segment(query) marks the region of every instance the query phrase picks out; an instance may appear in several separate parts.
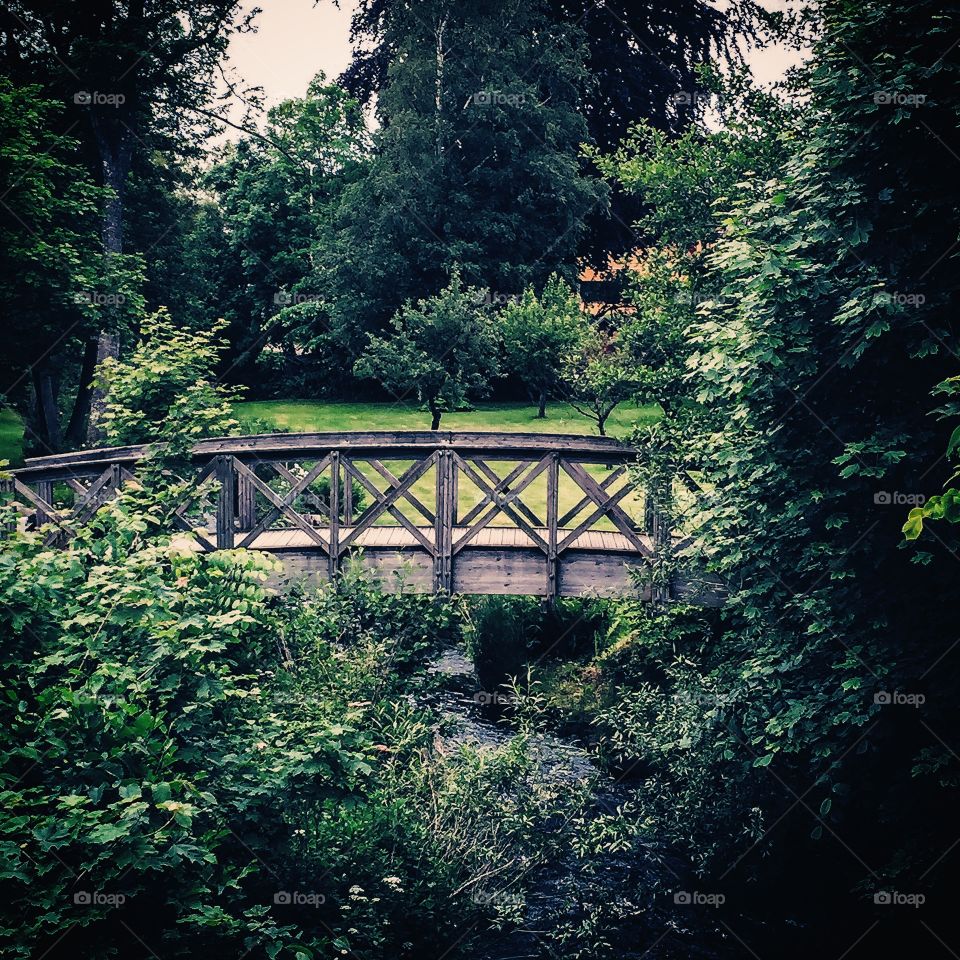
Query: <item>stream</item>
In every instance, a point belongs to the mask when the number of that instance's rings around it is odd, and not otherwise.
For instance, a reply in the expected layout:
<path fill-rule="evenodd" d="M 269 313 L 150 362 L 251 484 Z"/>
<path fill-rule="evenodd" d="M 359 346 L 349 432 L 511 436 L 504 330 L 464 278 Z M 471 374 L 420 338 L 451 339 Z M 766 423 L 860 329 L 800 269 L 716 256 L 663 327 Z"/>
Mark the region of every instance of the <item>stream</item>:
<path fill-rule="evenodd" d="M 716 958 L 730 955 L 717 940 L 719 934 L 714 920 L 699 910 L 674 906 L 674 891 L 692 889 L 686 867 L 648 844 L 635 844 L 630 848 L 584 859 L 568 849 L 555 861 L 517 870 L 528 873 L 524 898 L 515 898 L 522 913 L 502 929 L 486 932 L 476 960 L 540 960 L 577 954 L 556 939 L 556 932 L 573 924 L 588 932 L 595 911 L 609 906 L 615 896 L 620 903 L 621 917 L 617 927 L 618 942 L 607 945 L 618 958 Z M 437 682 L 430 704 L 442 716 L 440 742 L 445 749 L 467 744 L 477 749 L 503 747 L 515 734 L 491 692 L 482 689 L 471 660 L 460 648 L 447 648 L 427 669 Z M 614 814 L 643 787 L 621 784 L 598 768 L 583 745 L 542 732 L 529 738 L 528 749 L 539 766 L 539 780 L 553 787 L 592 785 L 591 798 L 585 812 L 587 820 Z M 509 887 L 512 878 L 505 874 L 504 886 Z"/>

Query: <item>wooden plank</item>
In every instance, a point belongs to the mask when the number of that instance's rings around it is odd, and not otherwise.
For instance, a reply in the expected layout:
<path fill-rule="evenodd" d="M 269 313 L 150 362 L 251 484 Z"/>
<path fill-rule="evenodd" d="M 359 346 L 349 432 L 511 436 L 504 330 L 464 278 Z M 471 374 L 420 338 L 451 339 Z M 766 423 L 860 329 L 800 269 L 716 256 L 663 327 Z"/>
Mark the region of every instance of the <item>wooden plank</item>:
<path fill-rule="evenodd" d="M 529 484 L 548 467 L 548 458 L 542 458 L 508 495 L 496 495 L 486 482 L 468 462 L 453 451 L 454 456 L 465 474 L 493 503 L 501 511 L 511 517 L 514 521 L 544 553 L 548 552 L 547 544 L 530 525 L 525 518 L 513 508 L 512 503 Z M 485 525 L 482 519 L 458 542 L 457 551 L 463 548 L 475 534 L 473 531 Z M 489 513 L 486 517 L 486 522 L 493 518 Z"/>
<path fill-rule="evenodd" d="M 345 468 L 343 487 L 343 514 L 344 526 L 349 527 L 353 525 L 353 479 L 348 469 Z M 349 461 L 345 459 L 345 463 L 348 468 L 351 465 Z"/>
<path fill-rule="evenodd" d="M 234 549 L 234 531 L 235 475 L 233 457 L 223 455 L 217 457 L 216 476 L 219 487 L 218 503 L 216 517 L 216 543 L 217 549 Z"/>
<path fill-rule="evenodd" d="M 339 569 L 340 543 L 340 485 L 342 477 L 340 457 L 339 451 L 335 450 L 330 455 L 331 474 L 329 492 L 329 545 L 328 558 L 330 579 L 334 578 Z M 345 482 L 352 483 L 351 477 L 347 473 Z"/>
<path fill-rule="evenodd" d="M 314 466 L 302 479 L 281 498 L 250 469 L 246 464 L 234 459 L 234 467 L 238 473 L 246 476 L 258 492 L 266 498 L 273 507 L 240 542 L 240 547 L 248 547 L 260 533 L 267 529 L 272 522 L 282 514 L 311 537 L 323 550 L 328 550 L 328 544 L 303 516 L 296 512 L 289 504 L 294 501 L 302 489 L 312 483 L 326 467 L 329 462 L 329 455 Z"/>
<path fill-rule="evenodd" d="M 524 434 L 491 432 L 387 431 L 381 432 L 345 432 L 278 434 L 210 439 L 201 441 L 194 447 L 194 455 L 204 462 L 217 455 L 233 455 L 245 461 L 261 459 L 311 459 L 313 454 L 324 455 L 332 450 L 359 450 L 387 455 L 391 450 L 401 453 L 397 459 L 416 451 L 428 454 L 443 447 L 473 451 L 508 460 L 522 459 L 523 452 L 532 460 L 550 451 L 557 451 L 586 462 L 620 462 L 637 456 L 639 451 L 612 438 L 564 435 Z M 28 459 L 24 467 L 15 472 L 24 480 L 46 473 L 56 474 L 59 480 L 63 470 L 86 469 L 98 473 L 114 462 L 128 466 L 150 453 L 149 444 L 88 450 Z"/>
<path fill-rule="evenodd" d="M 619 531 L 628 538 L 637 550 L 642 553 L 648 549 L 633 529 L 630 519 L 618 504 L 620 499 L 629 492 L 629 484 L 612 496 L 606 493 L 597 482 L 593 480 L 581 465 L 571 462 L 566 458 L 562 458 L 560 462 L 562 467 L 598 505 L 599 513 L 596 509 L 586 525 L 579 525 L 584 529 L 601 516 L 605 515 L 610 518 Z M 576 538 L 567 537 L 558 547 L 558 551 L 562 552 L 566 543 Z"/>
<path fill-rule="evenodd" d="M 555 453 L 551 453 L 547 476 L 547 493 L 546 516 L 548 550 L 547 557 L 547 571 L 546 598 L 552 602 L 556 597 L 558 592 L 558 522 L 559 500 L 559 456 Z"/>
<path fill-rule="evenodd" d="M 238 518 L 240 529 L 244 531 L 250 531 L 256 524 L 256 502 L 255 489 L 245 474 L 238 474 L 237 482 Z"/>
<path fill-rule="evenodd" d="M 86 523 L 106 501 L 111 495 L 116 493 L 120 485 L 120 466 L 114 463 L 104 471 L 86 490 L 80 500 L 75 503 L 68 520 L 72 522 Z"/>
<path fill-rule="evenodd" d="M 506 486 L 518 477 L 531 465 L 531 461 L 522 461 L 502 479 L 497 476 L 494 492 L 499 493 L 503 491 Z M 481 514 L 490 502 L 489 496 L 482 494 L 481 501 L 472 508 L 460 522 L 462 526 L 469 527 L 475 518 Z"/>
<path fill-rule="evenodd" d="M 41 508 L 37 510 L 36 517 L 36 523 L 38 527 L 49 522 L 60 522 L 54 518 L 59 518 L 59 513 L 53 508 L 54 492 L 54 485 L 52 481 L 46 480 L 40 480 L 36 485 L 38 500 L 49 505 L 49 509 Z"/>
<path fill-rule="evenodd" d="M 559 520 L 558 525 L 565 528 L 582 510 L 593 502 L 592 498 L 588 495 L 584 495 L 576 505 L 565 513 Z M 601 489 L 608 490 L 619 477 L 623 475 L 624 470 L 612 471 L 600 484 Z"/>
<path fill-rule="evenodd" d="M 457 555 L 453 569 L 452 585 L 454 593 L 520 595 L 543 596 L 545 592 L 545 558 L 542 552 L 535 548 L 520 549 L 512 548 L 498 549 L 470 549 Z"/>
<path fill-rule="evenodd" d="M 651 601 L 660 604 L 668 602 L 671 597 L 671 587 L 664 570 L 668 570 L 671 550 L 673 540 L 669 510 L 671 498 L 670 483 L 667 479 L 657 482 L 651 491 L 653 525 L 651 531 L 655 554 L 658 559 L 658 574 L 652 587 Z"/>
<path fill-rule="evenodd" d="M 559 595 L 569 597 L 619 597 L 637 596 L 642 599 L 649 599 L 649 584 L 638 586 L 630 572 L 631 568 L 643 571 L 645 564 L 639 557 L 630 562 L 622 555 L 605 552 L 575 551 L 561 555 L 559 562 Z"/>
<path fill-rule="evenodd" d="M 512 471 L 503 481 L 496 472 L 481 458 L 473 458 L 470 462 L 478 468 L 494 485 L 494 491 L 506 494 L 512 493 L 509 486 L 516 471 Z M 517 510 L 523 513 L 532 524 L 539 526 L 543 526 L 543 521 L 517 496 L 513 502 Z M 530 464 L 539 461 L 523 461 L 520 466 L 525 467 Z"/>
<path fill-rule="evenodd" d="M 435 526 L 435 587 L 437 591 L 449 592 L 452 588 L 452 561 L 453 499 L 454 495 L 453 484 L 453 469 L 454 461 L 452 451 L 442 450 L 437 453 L 436 498 L 437 511 Z"/>
<path fill-rule="evenodd" d="M 409 531 L 412 535 L 429 554 L 434 555 L 434 546 L 419 530 L 410 519 L 397 508 L 396 502 L 412 485 L 405 480 L 398 485 L 381 493 L 365 475 L 351 464 L 347 468 L 348 474 L 358 479 L 368 490 L 374 498 L 374 503 L 365 511 L 352 534 L 344 540 L 344 547 L 350 546 L 357 530 L 365 529 L 364 525 L 369 513 L 374 510 L 373 520 L 385 510 L 405 528 Z M 422 466 L 425 462 L 428 467 L 431 461 L 424 461 L 413 466 Z M 409 470 L 405 477 L 409 476 Z"/>
<path fill-rule="evenodd" d="M 367 458 L 365 461 L 389 483 L 391 487 L 398 487 L 401 481 L 379 460 L 375 458 Z M 429 524 L 435 524 L 435 514 L 431 511 L 408 489 L 403 496 L 426 519 Z"/>
<path fill-rule="evenodd" d="M 379 499 L 364 511 L 349 536 L 344 538 L 342 542 L 342 548 L 349 547 L 363 531 L 370 527 L 379 516 L 392 505 L 394 501 L 415 483 L 430 467 L 436 463 L 436 452 L 423 460 L 413 464 L 400 479 L 400 486 L 394 488 L 389 494 L 381 495 L 378 490 L 375 495 Z M 360 471 L 351 468 L 350 472 L 364 483 L 373 486 Z M 433 556 L 434 546 L 426 540 L 426 548 Z"/>

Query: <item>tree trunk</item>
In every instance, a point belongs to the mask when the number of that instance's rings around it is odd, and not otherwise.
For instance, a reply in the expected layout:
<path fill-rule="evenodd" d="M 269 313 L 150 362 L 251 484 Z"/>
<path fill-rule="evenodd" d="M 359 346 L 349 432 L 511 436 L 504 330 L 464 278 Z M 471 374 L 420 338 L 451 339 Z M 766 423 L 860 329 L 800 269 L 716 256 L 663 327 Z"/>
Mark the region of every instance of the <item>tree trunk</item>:
<path fill-rule="evenodd" d="M 440 423 L 441 419 L 442 411 L 432 408 L 431 407 L 432 419 L 431 430 L 435 431 L 439 430 Z"/>
<path fill-rule="evenodd" d="M 71 449 L 78 449 L 83 443 L 86 433 L 87 421 L 89 416 L 92 396 L 92 382 L 98 355 L 98 337 L 92 337 L 85 343 L 76 395 L 66 435 L 66 444 Z"/>
<path fill-rule="evenodd" d="M 607 418 L 610 414 L 601 414 L 598 418 L 598 431 L 600 436 L 606 436 L 605 431 L 605 423 Z"/>
<path fill-rule="evenodd" d="M 106 260 L 123 253 L 123 227 L 126 180 L 132 157 L 131 139 L 126 127 L 115 118 L 105 121 L 93 110 L 92 121 L 100 155 L 103 173 L 103 182 L 110 192 L 105 202 L 102 226 L 102 243 Z M 87 441 L 90 446 L 103 441 L 103 432 L 99 424 L 104 411 L 104 394 L 95 386 L 90 393 Z M 104 328 L 99 333 L 96 350 L 96 364 L 109 357 L 119 357 L 119 339 L 114 331 Z"/>
<path fill-rule="evenodd" d="M 90 392 L 89 420 L 87 430 L 87 443 L 91 446 L 95 446 L 104 442 L 105 434 L 100 425 L 106 408 L 106 399 L 104 391 L 95 385 Z M 119 356 L 119 341 L 116 335 L 108 331 L 100 331 L 96 341 L 96 348 L 95 365 L 99 366 L 107 357 L 115 358 Z"/>
<path fill-rule="evenodd" d="M 56 453 L 61 449 L 61 439 L 59 413 L 56 398 L 56 390 L 51 369 L 46 364 L 34 370 L 34 382 L 38 428 L 36 434 L 39 441 L 45 449 L 43 453 Z"/>
<path fill-rule="evenodd" d="M 546 392 L 542 389 L 539 394 L 538 403 L 538 408 L 537 419 L 545 419 L 546 397 Z"/>

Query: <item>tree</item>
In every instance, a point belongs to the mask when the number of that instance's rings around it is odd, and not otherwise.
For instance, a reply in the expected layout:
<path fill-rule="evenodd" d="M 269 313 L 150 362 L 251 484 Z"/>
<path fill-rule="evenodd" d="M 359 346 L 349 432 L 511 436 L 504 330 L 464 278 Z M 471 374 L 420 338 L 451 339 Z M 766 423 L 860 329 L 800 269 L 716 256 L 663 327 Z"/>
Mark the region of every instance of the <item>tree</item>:
<path fill-rule="evenodd" d="M 259 379 L 256 365 L 268 345 L 287 365 L 277 373 L 289 390 L 335 384 L 345 376 L 341 365 L 331 362 L 327 339 L 331 323 L 331 277 L 327 266 L 334 263 L 332 218 L 342 191 L 362 174 L 368 160 L 369 138 L 359 105 L 338 86 L 317 74 L 303 98 L 285 100 L 268 112 L 264 139 L 247 138 L 225 149 L 202 183 L 216 198 L 202 232 L 219 268 L 212 280 L 220 313 L 227 319 L 229 347 L 222 366 L 229 381 L 255 385 Z"/>
<path fill-rule="evenodd" d="M 702 111 L 708 100 L 696 70 L 709 62 L 733 65 L 738 60 L 736 41 L 755 37 L 762 10 L 749 3 L 733 3 L 721 10 L 704 0 L 660 1 L 640 4 L 626 0 L 610 0 L 599 5 L 589 0 L 550 0 L 541 7 L 543 17 L 553 30 L 572 31 L 581 39 L 584 51 L 584 83 L 578 107 L 587 123 L 586 134 L 578 139 L 591 141 L 602 151 L 615 150 L 635 122 L 645 120 L 658 130 L 677 135 Z M 365 104 L 382 95 L 407 51 L 394 27 L 398 16 L 388 0 L 363 0 L 357 6 L 352 20 L 353 60 L 341 79 L 347 88 Z M 601 203 L 589 210 L 589 234 L 581 233 L 579 253 L 587 253 L 595 263 L 605 264 L 609 254 L 618 255 L 637 244 L 638 235 L 632 228 L 642 209 L 634 196 L 614 189 L 609 210 Z M 516 13 L 509 7 L 502 20 L 516 24 Z M 446 4 L 454 19 L 458 14 L 458 5 Z M 583 164 L 584 174 L 593 175 L 589 160 Z"/>
<path fill-rule="evenodd" d="M 698 310 L 719 292 L 721 278 L 708 268 L 707 257 L 722 235 L 717 205 L 728 204 L 743 193 L 745 181 L 762 181 L 777 174 L 787 159 L 795 112 L 785 103 L 753 86 L 748 75 L 738 73 L 725 78 L 703 78 L 704 88 L 712 90 L 724 126 L 712 130 L 696 122 L 679 136 L 671 137 L 644 121 L 635 125 L 617 149 L 606 155 L 593 147 L 587 151 L 593 163 L 623 193 L 634 198 L 643 213 L 635 225 L 636 232 L 650 241 L 622 272 L 623 299 L 630 307 L 619 334 L 631 358 L 636 382 L 635 397 L 639 402 L 659 404 L 665 415 L 655 428 L 660 443 L 668 430 L 686 439 L 690 420 L 700 417 L 695 401 L 696 381 L 689 377 L 688 362 L 695 349 L 689 335 L 697 322 Z"/>
<path fill-rule="evenodd" d="M 929 491 L 929 469 L 948 445 L 949 427 L 928 415 L 930 390 L 954 372 L 954 307 L 960 282 L 956 259 L 959 62 L 946 54 L 959 35 L 939 3 L 869 3 L 829 0 L 816 8 L 820 33 L 807 78 L 809 99 L 801 136 L 783 132 L 790 157 L 775 177 L 759 170 L 718 206 L 720 238 L 708 252 L 706 265 L 714 292 L 691 329 L 689 370 L 702 418 L 690 452 L 703 473 L 690 518 L 690 557 L 723 578 L 731 595 L 717 622 L 653 643 L 653 659 L 687 666 L 706 687 L 733 698 L 709 714 L 697 738 L 701 787 L 689 781 L 666 804 L 681 814 L 692 855 L 719 848 L 738 859 L 754 839 L 728 844 L 740 824 L 785 822 L 744 858 L 740 868 L 755 884 L 777 879 L 758 858 L 779 842 L 788 844 L 793 877 L 823 876 L 821 838 L 836 837 L 859 857 L 837 860 L 828 880 L 839 902 L 854 888 L 868 892 L 894 875 L 903 889 L 926 890 L 931 866 L 956 837 L 942 816 L 957 780 L 956 670 L 938 660 L 956 639 L 955 608 L 941 599 L 955 594 L 956 530 L 945 524 L 923 536 L 916 553 L 900 548 L 904 503 Z M 672 794 L 690 753 L 668 747 L 657 782 Z M 922 721 L 888 707 L 894 690 L 926 698 Z M 852 931 L 837 924 L 838 944 Z"/>
<path fill-rule="evenodd" d="M 618 405 L 631 397 L 636 389 L 636 376 L 631 357 L 619 330 L 592 326 L 576 349 L 565 358 L 562 373 L 562 378 L 568 401 L 578 412 L 596 422 L 599 435 L 604 437 L 606 421 Z"/>
<path fill-rule="evenodd" d="M 75 446 L 82 440 L 84 426 L 75 409 L 65 424 L 63 399 L 72 381 L 85 375 L 71 360 L 85 341 L 97 332 L 99 315 L 106 302 L 115 302 L 117 311 L 137 309 L 136 274 L 122 269 L 105 276 L 99 250 L 97 206 L 102 194 L 75 158 L 76 140 L 52 132 L 60 123 L 63 106 L 43 95 L 38 85 L 19 87 L 0 77 L 0 179 L 6 185 L 0 209 L 0 302 L 10 323 L 1 361 L 6 392 L 26 418 L 28 447 L 41 454 L 59 451 L 64 441 Z"/>
<path fill-rule="evenodd" d="M 53 94 L 71 107 L 77 135 L 81 138 L 85 161 L 104 187 L 101 220 L 102 249 L 107 260 L 118 259 L 124 250 L 125 201 L 131 164 L 137 151 L 156 147 L 161 139 L 167 149 L 184 150 L 217 116 L 208 106 L 220 61 L 232 33 L 248 29 L 257 9 L 243 14 L 241 0 L 202 0 L 185 6 L 172 0 L 142 0 L 136 3 L 83 5 L 67 1 L 13 0 L 0 22 L 0 60 L 9 76 L 43 80 Z M 100 332 L 86 342 L 74 418 L 85 422 L 88 406 L 95 400 L 88 388 L 96 362 L 118 353 L 118 338 L 128 316 L 109 305 L 100 309 Z M 118 269 L 107 264 L 107 273 Z"/>
<path fill-rule="evenodd" d="M 388 337 L 370 335 L 367 349 L 354 366 L 356 375 L 376 379 L 400 399 L 414 393 L 431 414 L 431 430 L 438 430 L 442 414 L 459 408 L 470 398 L 487 394 L 498 371 L 498 344 L 495 325 L 476 288 L 464 288 L 456 270 L 450 282 L 437 296 L 405 304 L 392 321 L 393 333 Z"/>
<path fill-rule="evenodd" d="M 384 8 L 383 32 L 394 55 L 376 103 L 381 125 L 375 137 L 376 155 L 365 177 L 345 192 L 340 209 L 340 232 L 323 268 L 337 284 L 334 331 L 347 354 L 360 353 L 366 331 L 379 332 L 404 301 L 437 293 L 457 263 L 466 282 L 491 289 L 498 297 L 518 294 L 530 283 L 539 288 L 551 274 L 571 262 L 589 210 L 605 201 L 605 186 L 582 173 L 577 150 L 589 134 L 579 110 L 587 77 L 583 65 L 585 52 L 577 29 L 552 23 L 542 0 L 469 3 L 429 0 L 410 5 L 392 4 Z"/>
<path fill-rule="evenodd" d="M 526 288 L 520 300 L 506 305 L 500 315 L 506 370 L 514 374 L 526 387 L 532 400 L 538 403 L 538 418 L 544 418 L 547 396 L 555 396 L 560 383 L 564 359 L 575 351 L 587 333 L 588 324 L 575 294 L 559 276 L 555 275 L 548 280 L 541 296 L 537 297 L 532 287 Z"/>

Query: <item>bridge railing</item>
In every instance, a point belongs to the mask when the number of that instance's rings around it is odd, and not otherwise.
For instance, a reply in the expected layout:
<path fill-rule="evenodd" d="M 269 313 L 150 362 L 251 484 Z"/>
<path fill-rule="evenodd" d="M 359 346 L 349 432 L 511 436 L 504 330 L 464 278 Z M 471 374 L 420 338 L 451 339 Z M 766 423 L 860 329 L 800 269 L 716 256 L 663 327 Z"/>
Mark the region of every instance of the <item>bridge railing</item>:
<path fill-rule="evenodd" d="M 636 461 L 636 451 L 610 438 L 524 434 L 423 432 L 278 434 L 205 440 L 195 445 L 189 488 L 174 518 L 179 529 L 191 532 L 201 550 L 243 547 L 280 551 L 309 550 L 324 557 L 331 577 L 349 551 L 374 545 L 424 553 L 432 559 L 434 589 L 452 589 L 454 559 L 465 550 L 500 547 L 541 552 L 546 573 L 545 596 L 556 596 L 558 562 L 567 552 L 594 549 L 652 559 L 671 543 L 669 527 L 648 496 L 631 482 L 629 465 Z M 14 473 L 13 488 L 32 525 L 46 526 L 49 543 L 63 543 L 125 484 L 135 480 L 139 463 L 150 453 L 146 446 L 92 450 L 32 459 Z"/>

